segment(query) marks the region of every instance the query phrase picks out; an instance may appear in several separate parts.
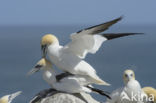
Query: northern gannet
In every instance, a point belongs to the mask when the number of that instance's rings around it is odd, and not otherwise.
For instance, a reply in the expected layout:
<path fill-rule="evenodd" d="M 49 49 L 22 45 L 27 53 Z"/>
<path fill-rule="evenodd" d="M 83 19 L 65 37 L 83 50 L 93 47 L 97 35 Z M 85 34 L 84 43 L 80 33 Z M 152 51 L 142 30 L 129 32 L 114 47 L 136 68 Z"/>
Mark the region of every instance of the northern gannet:
<path fill-rule="evenodd" d="M 36 65 L 28 74 L 29 75 L 30 75 L 40 70 L 43 70 L 43 79 L 53 88 L 59 91 L 70 93 L 79 93 L 84 92 L 89 93 L 94 92 L 105 96 L 109 98 L 110 98 L 108 94 L 101 90 L 93 87 L 93 86 L 90 85 L 92 81 L 88 82 L 90 81 L 86 80 L 86 77 L 82 76 L 75 75 L 67 73 L 63 73 L 58 75 L 57 76 L 53 68 L 52 69 L 52 65 L 51 62 L 46 59 L 42 58 Z"/>
<path fill-rule="evenodd" d="M 135 79 L 135 75 L 133 71 L 131 70 L 125 70 L 123 75 L 123 79 L 125 86 L 122 88 L 118 89 L 113 92 L 112 91 L 111 97 L 112 99 L 110 100 L 109 98 L 106 103 L 146 103 L 146 100 L 144 100 L 148 97 L 147 96 L 142 89 L 139 82 L 136 80 Z"/>
<path fill-rule="evenodd" d="M 13 99 L 22 93 L 23 92 L 19 91 L 18 92 L 8 95 L 6 95 L 0 98 L 0 103 L 11 103 Z"/>
<path fill-rule="evenodd" d="M 122 19 L 122 17 L 120 17 L 116 19 L 102 24 L 87 28 L 88 29 L 81 30 L 75 33 L 71 34 L 71 42 L 64 46 L 59 45 L 59 41 L 58 41 L 57 37 L 52 34 L 47 34 L 42 37 L 41 41 L 42 57 L 46 57 L 46 54 L 48 54 L 48 56 L 51 62 L 57 66 L 57 67 L 66 72 L 73 74 L 87 75 L 88 76 L 94 80 L 94 83 L 101 85 L 109 85 L 109 84 L 98 77 L 94 68 L 88 63 L 84 60 L 82 60 L 86 57 L 87 53 L 92 53 L 92 54 L 96 53 L 104 41 L 105 41 L 121 37 L 126 36 L 139 34 L 137 33 L 113 33 L 99 34 L 102 32 L 108 29 L 108 28 Z"/>
<path fill-rule="evenodd" d="M 154 100 L 153 103 L 156 103 L 156 89 L 155 89 L 151 87 L 145 87 L 141 89 L 146 93 L 148 97 L 152 97 L 152 94 L 154 96 Z"/>

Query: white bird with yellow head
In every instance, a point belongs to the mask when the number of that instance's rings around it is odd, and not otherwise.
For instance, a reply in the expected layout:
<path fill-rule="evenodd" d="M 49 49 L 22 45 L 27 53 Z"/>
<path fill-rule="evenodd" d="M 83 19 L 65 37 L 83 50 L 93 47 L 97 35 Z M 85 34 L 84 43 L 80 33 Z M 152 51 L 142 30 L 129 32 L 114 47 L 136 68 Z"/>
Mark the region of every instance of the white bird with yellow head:
<path fill-rule="evenodd" d="M 54 64 L 60 69 L 66 72 L 68 72 L 72 74 L 86 75 L 90 77 L 93 81 L 94 79 L 94 83 L 100 85 L 108 85 L 110 84 L 106 82 L 99 78 L 99 77 L 96 73 L 95 69 L 88 63 L 84 60 L 83 60 L 89 52 L 93 54 L 97 52 L 101 46 L 104 41 L 110 40 L 124 36 L 135 35 L 139 33 L 113 33 L 99 34 L 106 30 L 111 26 L 116 23 L 122 19 L 122 17 L 120 17 L 118 18 L 113 20 L 102 24 L 87 28 L 88 29 L 81 30 L 71 35 L 71 42 L 64 46 L 60 46 L 58 38 L 52 34 L 47 34 L 42 37 L 41 42 L 42 56 L 45 57 L 47 53 L 51 62 Z"/>
<path fill-rule="evenodd" d="M 23 92 L 19 91 L 17 92 L 12 94 L 6 95 L 0 98 L 0 103 L 11 103 L 14 98 L 18 96 Z"/>
<path fill-rule="evenodd" d="M 90 85 L 94 82 L 91 80 L 87 79 L 85 78 L 89 78 L 87 76 L 75 75 L 67 73 L 62 73 L 58 75 L 56 75 L 56 73 L 54 69 L 53 70 L 52 65 L 50 61 L 44 58 L 42 58 L 36 65 L 28 74 L 29 75 L 30 75 L 40 70 L 44 71 L 43 72 L 43 79 L 54 89 L 58 91 L 70 93 L 79 93 L 84 92 L 89 93 L 94 92 L 107 97 L 110 98 L 107 92 L 105 92 L 99 89 L 95 88 L 92 86 Z"/>
<path fill-rule="evenodd" d="M 106 103 L 147 103 L 148 99 L 146 102 L 147 96 L 142 89 L 139 82 L 135 79 L 135 75 L 133 70 L 125 70 L 123 74 L 123 78 L 124 84 L 125 86 L 122 88 L 118 89 L 113 92 L 112 91 L 111 97 L 112 99 L 110 100 L 109 98 Z"/>

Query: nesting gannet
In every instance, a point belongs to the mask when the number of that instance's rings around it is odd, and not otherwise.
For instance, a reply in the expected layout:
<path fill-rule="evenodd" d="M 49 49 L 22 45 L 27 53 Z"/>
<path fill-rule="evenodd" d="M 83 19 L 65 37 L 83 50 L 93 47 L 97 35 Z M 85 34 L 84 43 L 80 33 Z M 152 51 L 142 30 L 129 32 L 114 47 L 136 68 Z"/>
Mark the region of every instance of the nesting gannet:
<path fill-rule="evenodd" d="M 22 93 L 23 92 L 19 91 L 18 92 L 8 95 L 4 96 L 0 98 L 0 103 L 11 103 L 13 99 Z"/>
<path fill-rule="evenodd" d="M 133 71 L 131 70 L 125 70 L 123 75 L 123 79 L 125 86 L 122 88 L 118 89 L 113 92 L 112 91 L 111 97 L 112 99 L 110 100 L 109 98 L 106 103 L 144 103 L 147 101 L 144 99 L 147 99 L 147 96 L 143 91 L 138 81 L 136 80 L 135 79 L 135 75 Z"/>
<path fill-rule="evenodd" d="M 68 73 L 64 73 L 57 75 L 56 74 L 53 68 L 52 67 L 51 61 L 50 63 L 47 59 L 42 58 L 36 65 L 35 68 L 34 68 L 27 74 L 30 75 L 40 70 L 43 70 L 43 79 L 53 88 L 59 91 L 70 93 L 79 93 L 84 92 L 89 93 L 94 92 L 105 96 L 109 98 L 110 98 L 108 94 L 101 90 L 95 88 L 90 85 L 89 81 L 86 80 L 86 77 L 73 75 Z"/>
<path fill-rule="evenodd" d="M 105 41 L 121 37 L 131 35 L 135 35 L 139 33 L 113 33 L 99 34 L 102 32 L 108 29 L 108 28 L 122 19 L 122 17 L 116 19 L 102 24 L 87 28 L 88 29 L 81 30 L 75 33 L 71 34 L 71 42 L 64 46 L 59 45 L 59 41 L 58 41 L 57 37 L 51 34 L 44 35 L 41 40 L 41 44 L 42 54 L 43 58 L 44 56 L 45 58 L 47 53 L 51 62 L 64 71 L 73 74 L 87 75 L 94 80 L 95 83 L 101 85 L 110 85 L 98 77 L 94 68 L 88 63 L 84 60 L 82 60 L 86 57 L 87 53 L 92 53 L 92 54 L 96 53 L 104 41 Z"/>
<path fill-rule="evenodd" d="M 156 89 L 155 89 L 151 87 L 145 87 L 141 89 L 146 93 L 149 98 L 153 96 L 154 97 L 154 101 L 152 102 L 156 103 Z"/>

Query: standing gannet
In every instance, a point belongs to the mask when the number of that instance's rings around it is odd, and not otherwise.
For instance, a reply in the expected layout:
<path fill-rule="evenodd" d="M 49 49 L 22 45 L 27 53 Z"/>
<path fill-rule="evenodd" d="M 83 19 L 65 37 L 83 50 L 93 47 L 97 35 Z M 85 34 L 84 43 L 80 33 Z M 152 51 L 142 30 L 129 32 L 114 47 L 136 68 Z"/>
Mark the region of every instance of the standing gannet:
<path fill-rule="evenodd" d="M 147 96 L 142 89 L 138 81 L 136 80 L 135 79 L 135 75 L 133 71 L 131 70 L 125 70 L 123 75 L 123 79 L 125 86 L 122 88 L 118 89 L 113 92 L 112 91 L 111 97 L 112 99 L 110 100 L 109 98 L 106 103 L 143 103 L 147 102 L 144 100 L 147 99 Z"/>
<path fill-rule="evenodd" d="M 153 103 L 156 103 L 156 89 L 155 89 L 151 87 L 145 87 L 141 89 L 146 93 L 148 97 L 150 97 L 154 96 L 154 100 Z"/>
<path fill-rule="evenodd" d="M 51 62 L 64 71 L 73 74 L 87 75 L 88 76 L 94 80 L 94 83 L 101 85 L 110 85 L 98 77 L 94 68 L 88 63 L 84 60 L 82 60 L 86 57 L 87 53 L 92 53 L 92 54 L 96 53 L 104 41 L 105 41 L 121 37 L 125 36 L 139 34 L 137 33 L 116 33 L 118 34 L 113 33 L 99 34 L 102 32 L 108 29 L 108 28 L 122 19 L 122 17 L 121 17 L 114 20 L 98 25 L 82 30 L 72 34 L 71 37 L 71 42 L 64 46 L 59 45 L 59 41 L 58 41 L 57 37 L 51 34 L 48 34 L 42 37 L 41 42 L 42 56 L 45 57 L 47 53 Z"/>
<path fill-rule="evenodd" d="M 4 96 L 0 98 L 0 103 L 11 103 L 13 99 L 22 93 L 23 92 L 19 91 L 18 92 L 8 95 Z"/>
<path fill-rule="evenodd" d="M 40 70 L 43 70 L 43 79 L 53 88 L 59 91 L 70 93 L 79 93 L 84 92 L 89 93 L 94 92 L 105 96 L 109 98 L 110 98 L 108 94 L 101 90 L 95 88 L 90 85 L 92 81 L 88 82 L 90 81 L 86 80 L 87 77 L 69 74 L 70 73 L 64 73 L 57 75 L 56 74 L 53 68 L 52 69 L 52 65 L 51 62 L 46 59 L 42 58 L 36 65 L 28 74 L 29 75 L 30 75 Z"/>

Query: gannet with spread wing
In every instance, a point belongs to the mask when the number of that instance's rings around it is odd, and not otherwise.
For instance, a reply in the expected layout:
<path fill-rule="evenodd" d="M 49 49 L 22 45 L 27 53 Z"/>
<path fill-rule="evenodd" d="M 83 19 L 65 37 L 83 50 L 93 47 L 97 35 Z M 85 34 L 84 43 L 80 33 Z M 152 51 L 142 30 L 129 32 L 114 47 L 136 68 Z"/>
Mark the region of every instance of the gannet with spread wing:
<path fill-rule="evenodd" d="M 60 45 L 58 40 L 57 37 L 51 34 L 48 34 L 42 37 L 41 42 L 41 47 L 43 54 L 41 55 L 45 58 L 47 53 L 49 58 L 51 62 L 56 65 L 59 69 L 61 69 L 66 72 L 73 74 L 85 75 L 89 77 L 93 80 L 94 80 L 94 83 L 100 85 L 108 85 L 110 84 L 106 82 L 101 79 L 100 78 L 96 73 L 95 69 L 88 63 L 84 60 L 83 60 L 89 52 L 93 54 L 97 52 L 101 46 L 104 41 L 110 40 L 124 36 L 135 35 L 139 33 L 111 33 L 101 34 L 101 32 L 102 32 L 108 29 L 108 28 L 122 19 L 122 17 L 120 17 L 116 19 L 102 24 L 98 25 L 82 30 L 75 33 L 71 34 L 71 43 L 70 41 L 67 45 L 63 46 Z"/>

